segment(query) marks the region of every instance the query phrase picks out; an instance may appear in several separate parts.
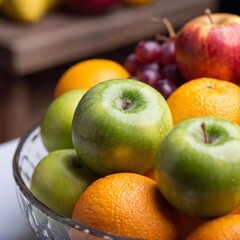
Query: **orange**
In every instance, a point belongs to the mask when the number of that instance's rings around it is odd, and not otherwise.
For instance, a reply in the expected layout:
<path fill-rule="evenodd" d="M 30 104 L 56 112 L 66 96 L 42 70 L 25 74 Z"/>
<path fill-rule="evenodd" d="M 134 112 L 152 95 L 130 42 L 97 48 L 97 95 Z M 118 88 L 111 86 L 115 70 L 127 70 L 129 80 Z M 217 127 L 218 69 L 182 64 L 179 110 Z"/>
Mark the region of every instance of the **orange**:
<path fill-rule="evenodd" d="M 240 87 L 233 83 L 226 81 L 210 78 L 198 78 L 185 83 L 182 85 L 171 94 L 167 101 L 171 111 L 173 119 L 173 123 L 175 124 L 183 120 L 191 117 L 202 116 L 208 116 L 210 115 L 214 116 L 221 117 L 234 122 L 240 125 Z"/>
<path fill-rule="evenodd" d="M 229 213 L 227 214 L 240 214 L 240 206 L 239 206 L 233 210 Z"/>
<path fill-rule="evenodd" d="M 126 69 L 120 64 L 114 61 L 105 59 L 90 59 L 78 63 L 66 70 L 57 83 L 54 90 L 54 96 L 55 98 L 68 91 L 74 89 L 88 89 L 92 87 L 96 84 L 106 80 L 122 78 L 128 78 L 130 75 Z"/>
<path fill-rule="evenodd" d="M 173 240 L 180 239 L 181 231 L 175 215 L 175 211 L 164 199 L 158 189 L 155 181 L 143 175 L 132 173 L 117 173 L 115 174 L 108 175 L 97 180 L 86 189 L 79 199 L 74 209 L 72 218 L 76 221 L 101 230 L 121 235 L 121 236 L 155 240 L 164 239 Z M 72 239 L 80 239 L 76 232 L 72 232 Z"/>
<path fill-rule="evenodd" d="M 239 240 L 240 238 L 240 214 L 235 214 L 237 215 L 228 215 L 210 220 L 204 223 L 199 226 L 194 230 L 192 232 L 187 238 L 187 240 Z"/>

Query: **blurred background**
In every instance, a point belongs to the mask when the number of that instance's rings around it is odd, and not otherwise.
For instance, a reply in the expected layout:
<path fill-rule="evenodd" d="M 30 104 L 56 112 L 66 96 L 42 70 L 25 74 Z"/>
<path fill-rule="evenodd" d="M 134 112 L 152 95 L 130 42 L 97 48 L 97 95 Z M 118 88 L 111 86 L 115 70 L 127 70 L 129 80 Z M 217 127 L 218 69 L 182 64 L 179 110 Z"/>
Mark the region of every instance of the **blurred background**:
<path fill-rule="evenodd" d="M 92 0 L 84 0 L 83 6 L 78 5 L 79 0 L 0 0 L 0 143 L 22 136 L 25 132 L 40 121 L 47 107 L 53 99 L 53 93 L 55 85 L 64 72 L 72 65 L 85 59 L 94 58 L 108 58 L 123 64 L 126 56 L 132 52 L 137 42 L 144 39 L 154 38 L 157 33 L 166 34 L 166 28 L 157 19 L 164 17 L 168 18 L 173 25 L 176 31 L 186 22 L 194 17 L 202 14 L 206 8 L 210 8 L 212 12 L 225 12 L 240 13 L 240 8 L 236 1 L 232 0 L 223 1 L 215 0 L 105 0 L 105 9 L 87 5 Z"/>

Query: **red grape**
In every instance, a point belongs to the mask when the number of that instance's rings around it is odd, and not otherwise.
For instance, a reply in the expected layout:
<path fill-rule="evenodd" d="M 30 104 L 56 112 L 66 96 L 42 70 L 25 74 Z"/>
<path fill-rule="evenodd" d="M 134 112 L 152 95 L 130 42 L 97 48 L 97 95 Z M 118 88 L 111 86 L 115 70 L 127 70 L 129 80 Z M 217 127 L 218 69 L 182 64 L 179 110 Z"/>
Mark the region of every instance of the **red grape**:
<path fill-rule="evenodd" d="M 185 81 L 186 82 L 179 70 L 177 65 L 175 64 L 170 64 L 172 65 L 167 65 L 164 67 L 163 67 L 161 71 L 162 77 L 168 79 L 172 81 L 178 86 L 182 85 Z"/>
<path fill-rule="evenodd" d="M 161 93 L 166 100 L 170 95 L 171 95 L 173 91 L 177 89 L 177 87 L 174 82 L 168 79 L 162 79 L 158 81 L 152 86 Z"/>
<path fill-rule="evenodd" d="M 145 40 L 141 41 L 136 45 L 135 50 L 136 58 L 141 62 L 145 64 L 149 63 L 158 62 L 160 57 L 161 47 L 161 46 L 157 41 L 153 40 Z"/>
<path fill-rule="evenodd" d="M 136 75 L 137 71 L 141 68 L 142 64 L 142 63 L 138 61 L 135 54 L 133 53 L 131 54 L 129 54 L 125 60 L 124 65 L 124 66 L 128 71 L 131 75 Z"/>
<path fill-rule="evenodd" d="M 130 72 L 132 79 L 136 80 L 141 81 L 153 87 L 161 93 L 166 100 L 174 90 L 179 86 L 186 82 L 180 72 L 176 63 L 175 58 L 175 44 L 173 40 L 167 40 L 165 39 L 163 43 L 156 40 L 143 40 L 138 43 L 135 48 L 133 53 L 129 54 L 126 59 L 124 63 L 125 68 Z"/>
<path fill-rule="evenodd" d="M 176 62 L 175 57 L 175 43 L 172 41 L 166 41 L 168 42 L 164 42 L 161 46 L 161 51 L 159 61 L 160 64 L 164 66 L 172 64 Z"/>
<path fill-rule="evenodd" d="M 152 86 L 161 79 L 161 75 L 158 71 L 151 69 L 144 69 L 140 70 L 137 74 L 137 79 L 151 86 Z"/>
<path fill-rule="evenodd" d="M 161 67 L 157 62 L 153 62 L 155 63 L 143 64 L 140 69 L 140 70 L 149 69 L 156 70 L 154 71 L 159 71 L 160 73 L 161 69 Z"/>

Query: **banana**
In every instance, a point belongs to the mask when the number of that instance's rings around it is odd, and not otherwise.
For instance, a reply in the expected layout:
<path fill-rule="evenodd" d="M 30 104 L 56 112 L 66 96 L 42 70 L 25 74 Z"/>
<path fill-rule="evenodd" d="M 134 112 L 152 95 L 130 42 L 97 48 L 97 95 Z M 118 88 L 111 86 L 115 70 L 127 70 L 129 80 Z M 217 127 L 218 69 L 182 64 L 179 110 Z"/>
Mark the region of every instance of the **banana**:
<path fill-rule="evenodd" d="M 59 4 L 60 0 L 4 0 L 0 0 L 0 2 L 2 1 L 1 8 L 2 12 L 8 17 L 14 20 L 23 22 L 32 23 L 36 22 L 41 19 L 44 15 L 54 8 Z"/>

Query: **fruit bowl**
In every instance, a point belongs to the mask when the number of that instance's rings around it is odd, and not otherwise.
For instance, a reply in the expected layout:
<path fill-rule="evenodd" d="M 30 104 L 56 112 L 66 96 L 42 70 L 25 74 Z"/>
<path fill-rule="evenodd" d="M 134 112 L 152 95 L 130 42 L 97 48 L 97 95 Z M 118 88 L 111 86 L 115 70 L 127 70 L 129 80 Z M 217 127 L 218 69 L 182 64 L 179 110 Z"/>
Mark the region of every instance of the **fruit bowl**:
<path fill-rule="evenodd" d="M 35 167 L 41 158 L 45 156 L 47 152 L 42 143 L 40 135 L 40 126 L 36 126 L 31 129 L 22 137 L 14 155 L 13 162 L 13 173 L 16 184 L 16 190 L 19 204 L 24 215 L 38 238 L 42 240 L 71 240 L 71 231 L 77 231 L 82 240 L 89 239 L 93 240 L 96 239 L 112 239 L 121 240 L 134 239 L 119 236 L 101 231 L 73 221 L 70 218 L 64 217 L 54 212 L 35 198 L 29 189 L 32 174 Z"/>

